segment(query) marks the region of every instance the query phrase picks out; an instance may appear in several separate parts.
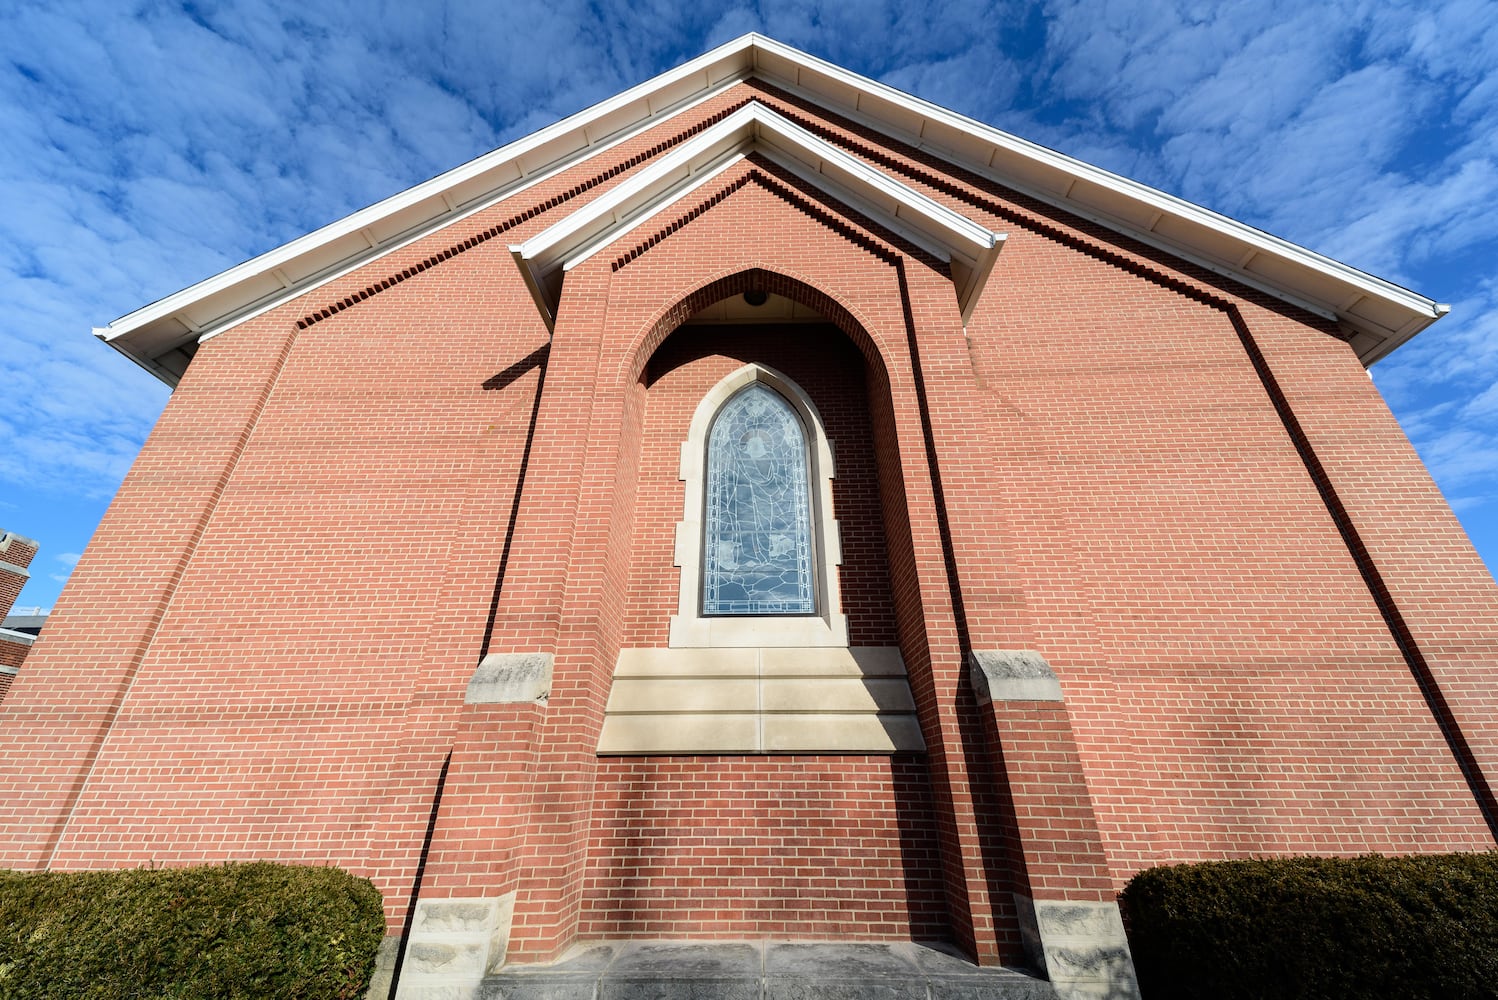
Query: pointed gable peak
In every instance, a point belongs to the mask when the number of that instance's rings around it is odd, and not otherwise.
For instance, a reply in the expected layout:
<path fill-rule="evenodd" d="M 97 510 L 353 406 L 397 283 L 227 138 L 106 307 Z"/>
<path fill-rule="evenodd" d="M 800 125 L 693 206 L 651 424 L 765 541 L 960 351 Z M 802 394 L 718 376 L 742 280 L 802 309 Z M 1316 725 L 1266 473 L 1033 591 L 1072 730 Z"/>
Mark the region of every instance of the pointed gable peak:
<path fill-rule="evenodd" d="M 553 324 L 563 273 L 665 209 L 753 151 L 804 181 L 859 211 L 950 265 L 963 321 L 971 316 L 1003 242 L 1003 237 L 945 207 L 889 175 L 866 164 L 756 101 L 750 101 L 732 114 L 646 166 L 626 180 L 523 243 L 511 247 L 547 325 Z"/>
<path fill-rule="evenodd" d="M 116 320 L 94 333 L 170 384 L 175 384 L 198 342 L 502 200 L 752 76 L 945 161 L 1340 323 L 1365 364 L 1371 364 L 1442 316 L 1448 308 L 1399 286 L 1206 209 L 931 104 L 756 33 L 748 33 L 601 103 Z M 752 128 L 752 137 L 738 136 L 843 198 L 867 197 L 889 209 L 879 219 L 953 259 L 958 298 L 968 316 L 998 249 L 999 238 L 757 104 L 734 128 Z M 545 315 L 558 268 L 595 240 L 670 200 L 686 179 L 652 162 L 626 183 L 636 201 L 616 205 L 622 214 L 608 219 L 584 208 L 514 251 Z M 700 136 L 688 143 L 693 152 L 672 162 L 726 155 Z"/>

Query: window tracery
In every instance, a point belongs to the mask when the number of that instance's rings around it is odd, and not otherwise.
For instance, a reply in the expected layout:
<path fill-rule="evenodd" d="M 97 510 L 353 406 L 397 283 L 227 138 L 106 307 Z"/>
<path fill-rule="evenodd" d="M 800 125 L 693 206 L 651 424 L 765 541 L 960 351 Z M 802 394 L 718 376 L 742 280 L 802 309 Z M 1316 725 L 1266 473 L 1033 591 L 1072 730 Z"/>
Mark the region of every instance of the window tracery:
<path fill-rule="evenodd" d="M 809 615 L 817 612 L 814 582 L 814 548 L 805 433 L 799 418 L 785 398 L 758 381 L 735 394 L 718 412 L 709 437 L 705 497 L 702 614 L 707 615 Z"/>
<path fill-rule="evenodd" d="M 847 619 L 841 610 L 837 571 L 841 558 L 837 523 L 832 512 L 833 455 L 815 404 L 794 382 L 765 365 L 749 364 L 723 379 L 701 399 L 682 450 L 680 477 L 685 484 L 685 509 L 677 530 L 675 562 L 681 571 L 678 613 L 671 617 L 670 647 L 807 647 L 848 645 Z"/>

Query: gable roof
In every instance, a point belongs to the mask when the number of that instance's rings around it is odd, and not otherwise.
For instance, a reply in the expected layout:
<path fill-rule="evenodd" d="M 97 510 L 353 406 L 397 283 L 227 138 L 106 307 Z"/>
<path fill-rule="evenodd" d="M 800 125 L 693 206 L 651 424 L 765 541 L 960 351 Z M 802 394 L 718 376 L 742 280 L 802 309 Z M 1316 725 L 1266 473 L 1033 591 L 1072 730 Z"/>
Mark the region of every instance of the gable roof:
<path fill-rule="evenodd" d="M 1448 307 L 1375 276 L 1162 192 L 951 112 L 752 32 L 555 124 L 117 319 L 94 334 L 174 386 L 197 343 L 433 231 L 501 201 L 749 77 L 757 77 L 913 147 L 1342 324 L 1364 364 L 1372 364 L 1446 313 Z M 904 185 L 845 154 L 759 105 L 757 114 L 705 143 L 706 133 L 660 159 L 692 160 L 736 155 L 749 143 L 821 186 L 883 209 L 898 232 L 925 237 L 955 261 L 970 255 L 969 274 L 956 280 L 966 319 L 999 246 L 995 235 L 985 263 L 982 251 L 965 252 L 984 238 L 940 214 L 955 215 Z M 617 233 L 647 212 L 667 205 L 685 181 L 652 161 L 616 189 L 514 250 L 546 316 L 546 285 L 583 245 L 563 237 L 576 232 Z M 596 203 L 606 197 L 617 201 L 607 223 Z"/>
<path fill-rule="evenodd" d="M 754 100 L 728 117 L 654 161 L 616 187 L 511 250 L 549 328 L 553 323 L 564 273 L 753 151 L 870 217 L 950 265 L 964 323 L 969 319 L 1005 239 L 846 153 Z"/>

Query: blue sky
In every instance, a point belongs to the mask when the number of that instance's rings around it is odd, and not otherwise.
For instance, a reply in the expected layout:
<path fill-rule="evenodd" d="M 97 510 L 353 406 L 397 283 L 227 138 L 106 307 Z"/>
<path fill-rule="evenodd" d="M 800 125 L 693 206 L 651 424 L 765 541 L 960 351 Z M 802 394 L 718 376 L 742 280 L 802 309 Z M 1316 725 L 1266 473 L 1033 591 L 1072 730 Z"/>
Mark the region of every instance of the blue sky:
<path fill-rule="evenodd" d="M 1194 201 L 1452 304 L 1453 313 L 1374 368 L 1375 379 L 1489 564 L 1498 567 L 1498 5 L 1491 1 L 1341 3 L 1294 0 L 1206 3 L 1051 0 L 1007 3 L 595 2 L 423 3 L 8 3 L 0 14 L 0 399 L 0 525 L 43 543 L 20 604 L 50 607 L 168 396 L 165 387 L 89 335 L 105 322 L 596 102 L 751 29 L 950 108 Z"/>

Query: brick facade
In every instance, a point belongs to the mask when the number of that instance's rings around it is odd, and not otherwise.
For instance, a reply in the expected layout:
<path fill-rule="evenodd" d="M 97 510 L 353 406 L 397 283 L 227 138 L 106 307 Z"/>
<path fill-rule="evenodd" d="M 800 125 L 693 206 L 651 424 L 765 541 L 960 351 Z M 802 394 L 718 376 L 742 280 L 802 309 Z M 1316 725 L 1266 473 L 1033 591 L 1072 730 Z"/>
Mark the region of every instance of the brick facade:
<path fill-rule="evenodd" d="M 1483 678 L 1498 652 L 1498 593 L 1349 347 L 1330 322 L 941 161 L 752 79 L 529 188 L 204 341 L 79 566 L 0 716 L 0 864 L 71 869 L 261 858 L 343 866 L 376 880 L 398 932 L 422 863 L 421 900 L 514 895 L 511 960 L 546 960 L 576 941 L 602 937 L 947 938 L 985 964 L 1021 961 L 1021 908 L 1061 899 L 1105 903 L 1132 873 L 1157 863 L 1276 854 L 1481 850 L 1494 847 L 1490 783 L 1498 778 L 1498 699 Z M 814 399 L 836 448 L 842 601 L 853 645 L 899 647 L 927 746 L 926 754 L 599 758 L 595 749 L 619 649 L 664 646 L 679 591 L 672 536 L 684 504 L 676 463 L 697 401 L 727 372 L 753 361 L 784 371 Z M 920 246 L 753 153 L 567 272 L 551 335 L 507 251 L 752 99 L 1008 239 L 976 314 L 963 327 L 947 265 Z M 979 699 L 969 675 L 975 650 L 1038 650 L 1060 684 L 1058 701 Z M 552 680 L 543 702 L 465 704 L 467 682 L 485 656 L 549 654 Z M 702 307 L 759 288 L 819 313 L 820 323 L 682 327 Z"/>

